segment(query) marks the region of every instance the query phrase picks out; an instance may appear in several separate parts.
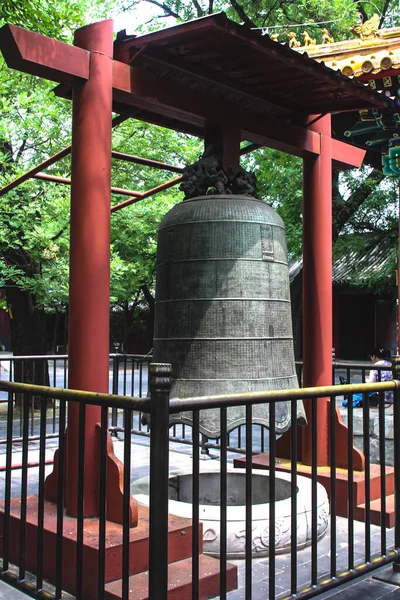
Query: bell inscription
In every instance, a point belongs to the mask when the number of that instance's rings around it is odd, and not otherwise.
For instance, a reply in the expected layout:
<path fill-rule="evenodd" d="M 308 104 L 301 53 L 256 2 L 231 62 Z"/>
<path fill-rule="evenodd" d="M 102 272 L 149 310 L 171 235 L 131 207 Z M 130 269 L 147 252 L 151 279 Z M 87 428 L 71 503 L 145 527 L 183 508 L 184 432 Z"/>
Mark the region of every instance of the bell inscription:
<path fill-rule="evenodd" d="M 201 196 L 187 200 L 175 206 L 164 218 L 160 226 L 158 244 L 154 347 L 154 362 L 171 362 L 172 368 L 171 397 L 183 398 L 221 394 L 298 388 L 294 359 L 287 255 L 284 225 L 280 217 L 270 206 L 255 198 L 230 194 Z M 212 439 L 220 436 L 219 410 L 205 410 L 200 412 L 200 431 Z M 276 406 L 276 433 L 282 433 L 290 427 L 290 402 L 278 402 Z M 228 408 L 228 431 L 245 422 L 245 407 Z M 268 404 L 253 405 L 253 422 L 269 426 Z M 192 413 L 171 414 L 171 424 L 177 422 L 192 423 Z M 297 421 L 305 423 L 303 404 L 298 402 Z"/>

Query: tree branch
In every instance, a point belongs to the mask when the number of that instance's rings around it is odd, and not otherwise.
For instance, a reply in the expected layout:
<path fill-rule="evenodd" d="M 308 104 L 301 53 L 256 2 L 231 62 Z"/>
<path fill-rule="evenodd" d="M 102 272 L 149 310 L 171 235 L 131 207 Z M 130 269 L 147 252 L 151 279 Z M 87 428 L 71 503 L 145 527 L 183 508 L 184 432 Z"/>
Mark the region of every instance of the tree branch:
<path fill-rule="evenodd" d="M 339 181 L 339 170 L 337 169 L 332 169 L 332 197 L 333 205 L 341 205 L 344 201 L 344 200 L 340 192 Z"/>
<path fill-rule="evenodd" d="M 198 19 L 199 18 L 205 16 L 205 12 L 204 11 L 201 7 L 198 1 L 199 0 L 192 0 L 193 3 L 196 9 Z"/>
<path fill-rule="evenodd" d="M 362 3 L 357 2 L 357 0 L 354 0 L 354 3 L 357 4 L 357 9 L 362 16 L 363 22 L 364 22 L 369 19 L 364 9 L 364 7 Z"/>
<path fill-rule="evenodd" d="M 24 151 L 27 145 L 27 138 L 25 137 L 17 152 L 14 163 L 18 163 L 19 159 Z"/>
<path fill-rule="evenodd" d="M 214 5 L 214 0 L 209 0 L 209 4 L 208 13 L 209 15 L 213 13 Z"/>
<path fill-rule="evenodd" d="M 165 12 L 165 16 L 171 16 L 177 19 L 181 19 L 180 15 L 171 9 L 164 3 L 159 2 L 156 0 L 144 0 L 147 2 L 156 6 Z"/>
<path fill-rule="evenodd" d="M 369 221 L 362 221 L 352 224 L 352 226 L 355 231 L 359 231 L 362 233 L 366 232 L 364 231 L 369 231 L 382 234 L 382 227 L 380 227 L 376 225 Z"/>
<path fill-rule="evenodd" d="M 141 287 L 141 289 L 145 298 L 145 299 L 148 304 L 150 308 L 154 306 L 154 298 L 149 289 L 147 284 L 143 284 Z"/>
<path fill-rule="evenodd" d="M 13 163 L 13 150 L 12 145 L 10 141 L 0 137 L 0 169 L 5 175 L 8 170 Z"/>
<path fill-rule="evenodd" d="M 69 225 L 70 224 L 66 224 L 60 231 L 51 238 L 51 241 L 56 241 L 67 229 Z"/>
<path fill-rule="evenodd" d="M 230 3 L 232 7 L 244 23 L 248 26 L 254 28 L 258 27 L 257 26 L 247 15 L 245 11 L 243 6 L 236 0 L 230 0 Z"/>
<path fill-rule="evenodd" d="M 385 177 L 382 172 L 375 169 L 373 169 L 362 183 L 351 195 L 346 202 L 339 201 L 334 202 L 333 211 L 334 216 L 333 230 L 332 232 L 333 242 L 335 242 L 339 234 L 347 222 L 373 191 L 381 182 Z"/>
<path fill-rule="evenodd" d="M 379 28 L 381 28 L 383 24 L 385 18 L 389 8 L 390 0 L 385 0 L 384 6 L 381 13 L 381 18 L 379 22 Z"/>
<path fill-rule="evenodd" d="M 263 21 L 262 25 L 265 26 L 272 13 L 278 9 L 276 8 L 282 8 L 282 4 L 284 4 L 285 3 L 281 1 L 283 0 L 275 0 L 277 1 L 271 3 L 271 5 L 264 18 Z"/>

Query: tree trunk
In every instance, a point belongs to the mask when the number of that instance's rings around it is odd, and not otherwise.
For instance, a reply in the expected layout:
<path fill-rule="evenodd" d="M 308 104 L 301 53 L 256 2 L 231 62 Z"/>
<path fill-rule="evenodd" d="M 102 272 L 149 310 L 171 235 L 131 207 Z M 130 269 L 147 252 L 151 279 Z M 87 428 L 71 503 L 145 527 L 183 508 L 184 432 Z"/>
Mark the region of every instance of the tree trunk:
<path fill-rule="evenodd" d="M 18 286 L 13 285 L 6 288 L 8 305 L 10 309 L 11 346 L 14 356 L 24 356 L 45 355 L 47 351 L 46 328 L 46 316 L 43 310 L 39 310 L 35 307 L 34 299 L 30 293 L 22 290 Z M 49 385 L 48 364 L 46 360 L 29 359 L 22 361 L 16 361 L 14 369 L 14 381 L 39 385 Z M 35 408 L 38 403 L 38 399 L 34 398 Z M 21 399 L 16 398 L 16 404 Z"/>

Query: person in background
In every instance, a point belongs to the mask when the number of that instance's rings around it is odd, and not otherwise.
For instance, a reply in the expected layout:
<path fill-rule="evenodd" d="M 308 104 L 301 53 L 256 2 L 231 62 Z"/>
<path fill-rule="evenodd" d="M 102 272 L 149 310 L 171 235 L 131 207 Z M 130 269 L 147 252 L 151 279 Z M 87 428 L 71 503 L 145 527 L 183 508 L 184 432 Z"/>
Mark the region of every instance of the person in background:
<path fill-rule="evenodd" d="M 371 369 L 368 377 L 366 377 L 366 382 L 370 383 L 382 381 L 382 382 L 392 380 L 393 378 L 391 368 L 392 364 L 384 358 L 384 350 L 376 347 L 371 349 L 369 355 L 372 361 L 376 367 L 388 367 L 391 369 L 379 371 L 376 369 Z M 385 404 L 393 404 L 393 391 L 386 391 L 384 394 Z"/>

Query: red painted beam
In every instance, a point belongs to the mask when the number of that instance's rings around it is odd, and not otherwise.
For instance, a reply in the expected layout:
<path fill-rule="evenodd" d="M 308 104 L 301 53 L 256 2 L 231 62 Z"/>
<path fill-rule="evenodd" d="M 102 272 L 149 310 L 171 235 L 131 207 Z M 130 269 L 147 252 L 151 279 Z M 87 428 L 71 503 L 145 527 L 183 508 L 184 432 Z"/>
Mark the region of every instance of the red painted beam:
<path fill-rule="evenodd" d="M 246 122 L 247 127 L 242 127 L 242 140 L 247 140 L 259 145 L 269 147 L 282 152 L 301 157 L 304 157 L 309 154 L 319 155 L 320 151 L 320 139 L 319 135 L 312 131 L 282 122 L 277 119 L 262 123 L 259 119 L 259 127 L 256 127 L 257 119 L 253 119 L 252 123 Z"/>
<path fill-rule="evenodd" d="M 320 151 L 320 141 L 318 133 L 299 126 L 294 126 L 269 115 L 264 118 L 259 114 L 246 112 L 241 114 L 237 105 L 166 80 L 121 62 L 113 60 L 113 90 L 114 100 L 127 107 L 135 106 L 153 113 L 180 120 L 184 123 L 204 126 L 205 120 L 218 121 L 223 122 L 227 119 L 239 120 L 242 131 L 242 138 L 299 156 L 304 156 L 309 153 L 318 155 Z M 87 50 L 66 44 L 13 25 L 5 25 L 0 31 L 0 47 L 8 66 L 61 83 L 70 83 L 89 79 L 89 54 Z M 332 158 L 341 162 L 344 150 L 335 144 Z M 351 166 L 359 166 L 359 158 L 350 160 Z"/>
<path fill-rule="evenodd" d="M 233 104 L 187 88 L 176 83 L 163 80 L 152 74 L 118 61 L 113 60 L 113 80 L 114 96 L 120 101 L 162 114 L 179 118 L 184 122 L 198 123 L 199 117 L 205 120 L 224 122 L 228 119 L 240 122 L 243 140 L 249 140 L 258 144 L 303 157 L 309 154 L 320 155 L 320 137 L 318 133 L 307 128 L 293 125 L 269 115 L 263 119 L 261 115 L 248 113 L 240 114 L 237 107 Z M 346 143 L 333 140 L 332 157 L 340 168 L 359 167 L 362 163 L 365 152 Z"/>
<path fill-rule="evenodd" d="M 311 126 L 321 137 L 321 154 L 317 157 L 308 156 L 304 161 L 303 182 L 303 331 L 306 332 L 303 339 L 303 383 L 305 387 L 327 386 L 332 384 L 332 179 L 331 169 L 332 149 L 330 134 L 331 130 L 331 115 L 326 115 Z M 312 465 L 312 448 L 313 440 L 317 439 L 317 466 L 329 465 L 329 452 L 328 399 L 318 399 L 318 409 L 316 431 L 312 426 L 312 402 L 308 400 L 304 402 L 308 425 L 302 432 L 302 463 L 308 465 Z"/>
<path fill-rule="evenodd" d="M 115 212 L 131 204 L 138 202 L 138 201 L 156 194 L 167 189 L 176 185 L 181 182 L 183 176 L 181 176 L 174 179 L 170 180 L 143 193 L 138 197 L 134 197 L 123 202 L 117 205 L 114 205 L 111 209 L 111 213 Z"/>
<path fill-rule="evenodd" d="M 71 144 L 47 159 L 38 165 L 27 171 L 23 174 L 0 189 L 0 197 L 23 183 L 43 170 L 67 156 L 71 153 Z M 112 127 L 116 127 L 127 119 L 128 117 L 121 115 L 119 115 L 112 120 Z"/>
<path fill-rule="evenodd" d="M 48 167 L 57 162 L 63 158 L 69 155 L 71 151 L 71 145 L 65 148 L 59 152 L 50 157 L 35 167 L 27 171 L 19 177 L 9 183 L 2 188 L 0 188 L 0 197 L 13 189 L 17 187 L 44 169 Z"/>
<path fill-rule="evenodd" d="M 91 75 L 87 84 L 78 87 L 74 90 L 72 128 L 70 255 L 69 319 L 69 363 L 68 388 L 100 392 L 106 392 L 108 388 L 108 378 L 110 243 L 111 128 L 112 85 L 111 63 L 113 30 L 112 20 L 108 20 L 75 30 L 74 42 L 78 47 L 91 49 L 90 67 Z M 87 406 L 85 422 L 85 463 L 84 516 L 97 516 L 99 509 L 98 484 L 99 445 L 96 436 L 96 426 L 101 420 L 101 410 L 94 406 Z M 66 478 L 68 483 L 65 496 L 67 514 L 77 517 L 78 472 L 75 466 L 79 463 L 78 438 L 80 416 L 78 403 L 70 403 L 68 407 Z"/>
<path fill-rule="evenodd" d="M 315 132 L 304 128 L 288 124 L 270 116 L 263 118 L 258 114 L 240 113 L 238 106 L 215 97 L 211 97 L 198 91 L 194 91 L 182 85 L 162 79 L 152 74 L 118 61 L 113 60 L 113 78 L 114 98 L 120 105 L 131 106 L 136 106 L 148 111 L 179 119 L 183 122 L 199 125 L 199 120 L 204 125 L 205 120 L 224 122 L 228 119 L 241 122 L 242 138 L 292 154 L 302 156 L 306 153 L 318 154 L 320 145 L 319 135 Z"/>
<path fill-rule="evenodd" d="M 71 179 L 63 177 L 46 174 L 42 173 L 34 174 L 34 178 L 41 180 L 53 182 L 62 184 L 67 185 L 71 185 Z M 129 196 L 142 196 L 142 193 L 130 190 L 122 189 L 124 188 L 111 187 L 111 193 Z"/>
<path fill-rule="evenodd" d="M 366 152 L 365 150 L 344 142 L 332 138 L 331 145 L 333 167 L 341 170 L 345 170 L 353 168 L 358 168 L 362 165 Z"/>
<path fill-rule="evenodd" d="M 78 81 L 84 81 L 89 79 L 89 51 L 67 44 L 17 26 L 6 24 L 0 30 L 0 49 L 8 66 L 15 69 L 61 83 L 72 83 Z"/>
<path fill-rule="evenodd" d="M 112 77 L 113 21 L 106 20 L 78 29 L 73 39 L 78 47 L 90 50 L 90 80 L 74 87 L 72 127 L 70 261 L 69 312 L 69 362 L 68 383 L 70 388 L 99 392 L 108 391 L 109 337 L 110 233 L 111 147 L 112 121 Z M 80 466 L 84 471 L 85 481 L 83 493 L 78 497 L 80 486 L 77 466 L 80 459 L 78 439 L 81 423 L 80 406 L 76 403 L 68 403 L 68 427 L 66 431 L 65 490 L 65 503 L 67 514 L 76 517 L 79 511 L 78 500 L 83 502 L 84 517 L 94 517 L 101 513 L 99 498 L 100 474 L 99 470 L 100 440 L 98 425 L 101 421 L 101 410 L 99 406 L 86 405 L 85 410 L 84 433 L 84 460 Z M 105 472 L 107 478 L 105 511 L 107 519 L 121 523 L 124 517 L 132 527 L 137 524 L 137 509 L 134 500 L 129 498 L 129 511 L 123 501 L 122 485 L 123 479 L 123 465 L 114 455 L 111 438 L 107 435 L 106 461 Z M 58 500 L 58 469 L 63 469 L 56 454 L 54 462 L 55 468 L 45 481 L 45 498 L 53 502 Z"/>
<path fill-rule="evenodd" d="M 184 167 L 179 167 L 154 160 L 127 154 L 115 151 L 112 151 L 112 158 L 124 161 L 160 169 L 178 173 L 182 173 Z"/>

